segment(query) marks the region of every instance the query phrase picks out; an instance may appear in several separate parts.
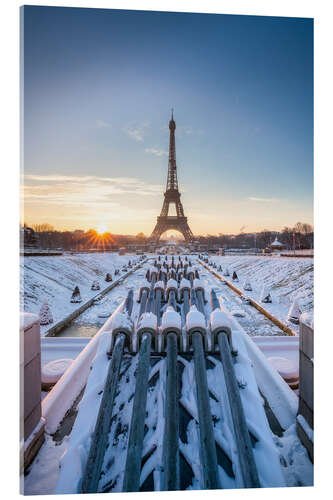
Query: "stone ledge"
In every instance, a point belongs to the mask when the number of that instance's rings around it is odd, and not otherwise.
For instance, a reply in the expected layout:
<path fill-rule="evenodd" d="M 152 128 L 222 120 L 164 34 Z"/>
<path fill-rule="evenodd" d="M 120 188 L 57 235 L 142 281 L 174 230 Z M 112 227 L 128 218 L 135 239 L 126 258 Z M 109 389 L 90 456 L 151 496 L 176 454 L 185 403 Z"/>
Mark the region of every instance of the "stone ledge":
<path fill-rule="evenodd" d="M 30 465 L 37 454 L 39 450 L 45 439 L 45 420 L 42 416 L 38 423 L 30 435 L 26 440 L 24 444 L 24 453 L 23 462 L 24 470 Z"/>
<path fill-rule="evenodd" d="M 301 415 L 298 415 L 296 421 L 296 430 L 301 442 L 306 449 L 308 453 L 310 459 L 313 464 L 314 458 L 314 450 L 313 431 L 309 426 L 305 420 Z"/>

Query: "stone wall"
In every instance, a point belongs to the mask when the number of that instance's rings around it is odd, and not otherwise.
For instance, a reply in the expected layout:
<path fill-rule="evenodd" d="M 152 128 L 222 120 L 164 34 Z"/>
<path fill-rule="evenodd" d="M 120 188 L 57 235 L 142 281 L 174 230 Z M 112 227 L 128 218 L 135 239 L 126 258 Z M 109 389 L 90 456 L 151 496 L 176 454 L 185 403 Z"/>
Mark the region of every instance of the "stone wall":
<path fill-rule="evenodd" d="M 314 366 L 314 330 L 311 324 L 303 318 L 301 316 L 300 323 L 299 360 L 299 374 L 300 378 L 299 393 L 299 403 L 297 423 L 297 432 L 303 444 L 307 449 L 312 462 L 313 460 L 313 442 L 314 414 L 313 394 Z"/>
<path fill-rule="evenodd" d="M 39 317 L 33 314 L 21 313 L 20 343 L 21 350 L 20 363 L 21 389 L 20 419 L 21 439 L 24 442 L 24 455 L 23 459 L 25 468 L 31 462 L 38 450 L 44 439 L 44 420 L 41 414 L 41 361 L 40 330 Z"/>

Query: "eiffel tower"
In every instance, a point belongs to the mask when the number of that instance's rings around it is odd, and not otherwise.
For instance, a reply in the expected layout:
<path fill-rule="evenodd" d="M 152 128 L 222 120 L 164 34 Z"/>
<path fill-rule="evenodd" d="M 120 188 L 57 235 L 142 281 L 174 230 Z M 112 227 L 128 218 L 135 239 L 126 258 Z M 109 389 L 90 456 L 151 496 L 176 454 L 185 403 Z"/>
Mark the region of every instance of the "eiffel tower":
<path fill-rule="evenodd" d="M 178 187 L 175 142 L 175 134 L 176 124 L 173 118 L 173 109 L 172 111 L 171 119 L 169 122 L 170 135 L 169 148 L 169 157 L 167 183 L 166 190 L 164 194 L 164 200 L 160 216 L 158 216 L 156 225 L 151 235 L 151 239 L 157 242 L 165 231 L 172 229 L 177 230 L 182 233 L 187 243 L 191 242 L 194 237 L 187 221 L 187 217 L 184 216 L 184 212 L 182 204 L 180 200 L 180 193 Z M 176 216 L 170 216 L 168 215 L 170 203 L 174 203 L 176 210 Z"/>

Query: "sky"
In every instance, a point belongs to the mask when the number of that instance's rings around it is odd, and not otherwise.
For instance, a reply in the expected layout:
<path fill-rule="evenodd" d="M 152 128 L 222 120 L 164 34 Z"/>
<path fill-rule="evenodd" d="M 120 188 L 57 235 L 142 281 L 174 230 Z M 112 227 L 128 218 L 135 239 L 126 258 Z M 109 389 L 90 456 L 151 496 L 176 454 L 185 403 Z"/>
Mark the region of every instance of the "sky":
<path fill-rule="evenodd" d="M 168 125 L 172 107 L 176 124 L 176 151 L 179 186 L 185 213 L 193 234 L 208 234 L 250 232 L 268 229 L 278 231 L 299 221 L 313 223 L 313 19 L 199 14 L 51 7 L 25 6 L 22 10 L 23 166 L 24 219 L 29 225 L 48 223 L 61 230 L 90 229 L 106 230 L 118 234 L 151 233 L 161 210 L 167 175 L 169 132 Z"/>

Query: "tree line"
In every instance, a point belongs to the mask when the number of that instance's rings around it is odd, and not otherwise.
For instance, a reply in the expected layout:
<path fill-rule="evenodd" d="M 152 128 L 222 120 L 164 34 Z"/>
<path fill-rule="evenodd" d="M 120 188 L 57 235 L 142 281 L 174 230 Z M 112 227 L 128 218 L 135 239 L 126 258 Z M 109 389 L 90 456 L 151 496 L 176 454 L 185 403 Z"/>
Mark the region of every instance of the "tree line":
<path fill-rule="evenodd" d="M 112 234 L 109 232 L 100 235 L 93 229 L 86 231 L 81 230 L 69 231 L 59 231 L 49 224 L 35 224 L 30 226 L 34 231 L 40 248 L 49 249 L 61 248 L 65 250 L 74 250 L 101 249 L 110 250 L 129 245 L 149 243 L 149 237 L 141 232 L 136 235 L 124 235 Z M 199 235 L 194 237 L 199 244 L 228 248 L 251 248 L 263 249 L 270 246 L 276 237 L 284 245 L 286 249 L 312 249 L 314 244 L 314 231 L 313 226 L 307 223 L 297 222 L 294 227 L 285 227 L 279 232 L 273 231 L 266 229 L 256 233 L 246 233 L 242 232 L 238 234 Z M 23 227 L 28 227 L 26 223 Z"/>

